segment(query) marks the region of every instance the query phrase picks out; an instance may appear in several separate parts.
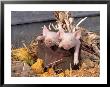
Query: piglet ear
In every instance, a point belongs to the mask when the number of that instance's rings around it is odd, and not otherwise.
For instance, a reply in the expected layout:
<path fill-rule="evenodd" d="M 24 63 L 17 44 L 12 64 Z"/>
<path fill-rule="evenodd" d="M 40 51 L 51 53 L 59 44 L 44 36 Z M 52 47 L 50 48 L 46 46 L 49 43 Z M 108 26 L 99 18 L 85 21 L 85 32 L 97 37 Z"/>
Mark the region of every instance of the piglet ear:
<path fill-rule="evenodd" d="M 59 36 L 59 40 L 63 35 L 65 33 L 63 29 L 59 29 L 59 32 L 58 30 L 57 35 Z"/>
<path fill-rule="evenodd" d="M 57 37 L 60 37 L 60 31 L 57 32 Z"/>
<path fill-rule="evenodd" d="M 73 33 L 73 34 L 76 39 L 80 39 L 81 37 L 81 32 L 82 31 L 78 30 L 74 32 Z"/>
<path fill-rule="evenodd" d="M 61 37 L 64 33 L 64 30 L 62 26 L 62 23 L 59 22 L 58 25 L 58 29 L 59 29 L 58 33 Z"/>
<path fill-rule="evenodd" d="M 44 24 L 43 31 L 43 36 L 46 36 L 47 32 L 49 32 L 49 31 L 45 25 Z"/>
<path fill-rule="evenodd" d="M 44 36 L 39 36 L 34 40 L 37 41 L 45 39 L 44 38 Z"/>

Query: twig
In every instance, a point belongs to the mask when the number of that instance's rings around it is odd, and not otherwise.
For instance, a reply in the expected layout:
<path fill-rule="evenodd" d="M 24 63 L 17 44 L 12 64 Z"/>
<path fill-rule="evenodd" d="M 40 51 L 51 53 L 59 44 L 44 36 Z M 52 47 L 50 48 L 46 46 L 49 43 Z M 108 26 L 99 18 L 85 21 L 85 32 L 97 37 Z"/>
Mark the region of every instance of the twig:
<path fill-rule="evenodd" d="M 70 78 L 72 75 L 72 71 L 71 62 L 70 65 Z"/>
<path fill-rule="evenodd" d="M 24 71 L 25 70 L 24 65 L 25 67 L 25 63 L 24 61 L 22 70 Z"/>
<path fill-rule="evenodd" d="M 53 62 L 47 65 L 47 67 L 51 65 L 53 65 L 58 62 L 62 61 L 62 59 L 60 59 L 58 60 Z"/>
<path fill-rule="evenodd" d="M 22 43 L 23 45 L 27 50 L 28 51 L 30 52 L 30 51 L 24 42 L 23 40 Z"/>
<path fill-rule="evenodd" d="M 52 30 L 50 26 L 51 24 L 50 22 L 49 26 L 49 30 Z"/>
<path fill-rule="evenodd" d="M 78 22 L 75 28 L 74 27 L 74 31 L 76 29 L 78 29 L 78 27 L 83 21 L 87 19 L 87 17 L 84 18 Z"/>
<path fill-rule="evenodd" d="M 56 28 L 53 24 L 51 24 L 54 29 L 54 30 L 58 30 L 57 26 Z"/>
<path fill-rule="evenodd" d="M 26 49 L 27 47 L 24 42 L 23 45 Z"/>
<path fill-rule="evenodd" d="M 70 25 L 68 20 L 64 19 L 67 27 L 68 32 L 71 32 Z"/>

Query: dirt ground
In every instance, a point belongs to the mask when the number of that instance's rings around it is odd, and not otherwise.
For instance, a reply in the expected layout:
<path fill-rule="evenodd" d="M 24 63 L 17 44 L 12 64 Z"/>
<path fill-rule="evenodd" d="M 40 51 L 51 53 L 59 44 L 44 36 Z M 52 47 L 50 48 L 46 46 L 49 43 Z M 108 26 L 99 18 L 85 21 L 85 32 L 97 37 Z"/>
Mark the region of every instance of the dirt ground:
<path fill-rule="evenodd" d="M 12 50 L 12 56 L 11 71 L 11 76 L 14 77 L 99 77 L 100 75 L 100 63 L 99 63 L 95 61 L 90 60 L 89 58 L 85 58 L 81 60 L 81 64 L 78 70 L 72 70 L 71 66 L 70 64 L 70 68 L 64 70 L 60 69 L 56 69 L 56 70 L 53 68 L 52 67 L 47 69 L 46 71 L 44 65 L 44 60 L 40 59 L 41 58 L 36 58 L 36 60 L 34 62 L 30 60 L 34 60 L 29 56 L 31 55 L 27 52 L 26 48 L 18 48 L 20 49 L 16 49 Z"/>

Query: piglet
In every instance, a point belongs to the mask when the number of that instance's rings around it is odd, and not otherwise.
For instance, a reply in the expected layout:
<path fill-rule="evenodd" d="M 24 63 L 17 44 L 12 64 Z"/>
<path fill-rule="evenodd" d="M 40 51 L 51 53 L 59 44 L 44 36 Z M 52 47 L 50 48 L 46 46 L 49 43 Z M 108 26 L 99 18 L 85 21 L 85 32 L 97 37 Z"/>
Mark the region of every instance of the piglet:
<path fill-rule="evenodd" d="M 60 29 L 59 32 L 59 37 L 60 41 L 59 46 L 61 48 L 65 48 L 63 49 L 68 50 L 74 47 L 75 48 L 74 55 L 74 65 L 77 65 L 79 62 L 79 58 L 78 60 L 80 46 L 81 42 L 80 43 L 81 31 L 79 30 L 75 31 L 71 33 L 65 33 L 63 29 Z"/>
<path fill-rule="evenodd" d="M 43 35 L 42 36 L 38 36 L 37 39 L 38 40 L 43 40 L 46 46 L 49 47 L 56 45 L 60 44 L 59 43 L 59 38 L 58 40 L 59 36 L 58 37 L 59 33 L 58 35 L 59 32 L 55 32 L 48 30 L 48 29 L 44 24 L 43 31 Z"/>

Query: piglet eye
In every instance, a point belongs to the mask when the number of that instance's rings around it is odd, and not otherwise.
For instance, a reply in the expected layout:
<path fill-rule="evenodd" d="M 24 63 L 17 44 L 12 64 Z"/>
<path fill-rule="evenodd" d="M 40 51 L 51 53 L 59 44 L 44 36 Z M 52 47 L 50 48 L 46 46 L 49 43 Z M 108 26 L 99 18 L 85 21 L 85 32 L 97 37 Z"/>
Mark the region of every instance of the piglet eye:
<path fill-rule="evenodd" d="M 72 41 L 72 39 L 69 40 Z"/>
<path fill-rule="evenodd" d="M 50 43 L 53 41 L 48 41 Z"/>
<path fill-rule="evenodd" d="M 63 39 L 59 39 L 59 42 L 63 41 L 61 40 Z"/>

